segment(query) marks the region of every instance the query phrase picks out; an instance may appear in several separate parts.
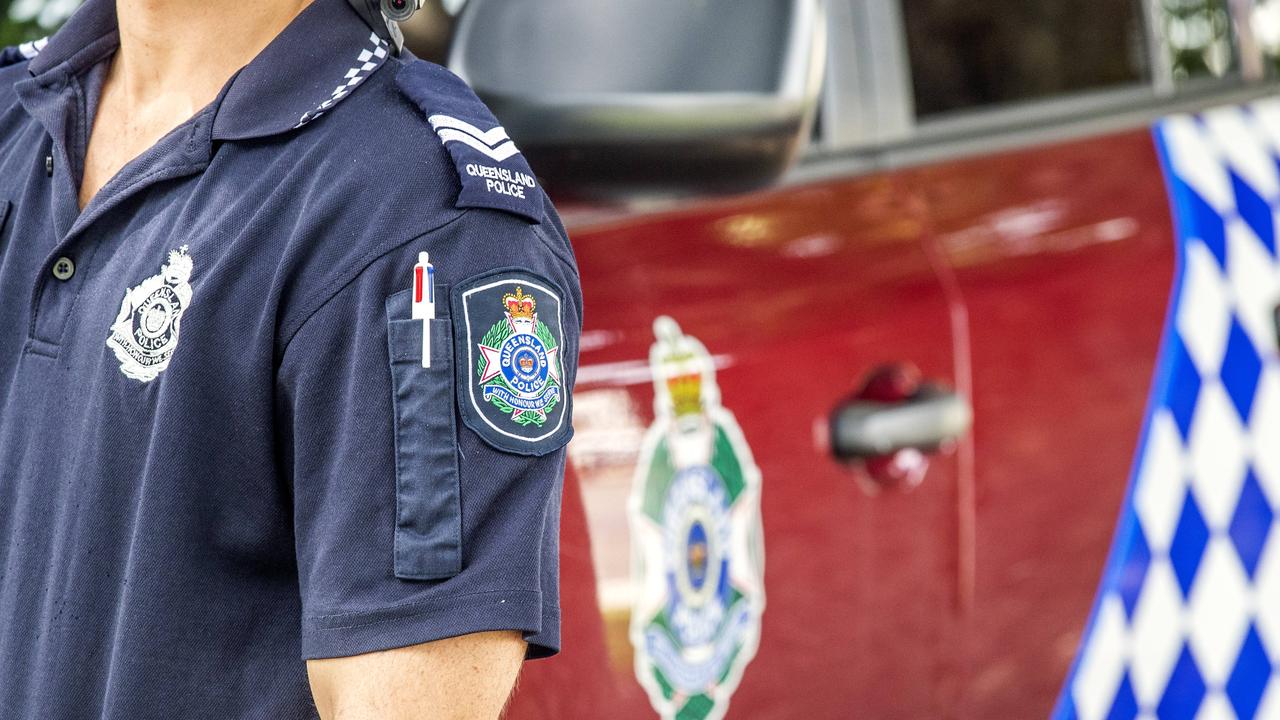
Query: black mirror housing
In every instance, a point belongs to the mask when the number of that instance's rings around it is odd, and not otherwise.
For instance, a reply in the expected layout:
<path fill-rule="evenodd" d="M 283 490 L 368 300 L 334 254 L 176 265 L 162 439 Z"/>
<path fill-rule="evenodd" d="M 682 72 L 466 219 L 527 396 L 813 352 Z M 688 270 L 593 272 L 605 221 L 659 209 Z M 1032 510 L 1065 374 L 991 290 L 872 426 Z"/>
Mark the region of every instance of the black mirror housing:
<path fill-rule="evenodd" d="M 787 170 L 808 138 L 818 103 L 826 56 L 826 32 L 822 0 L 709 0 L 694 3 L 687 0 L 540 0 L 535 3 L 513 3 L 502 0 L 471 0 L 458 26 L 449 63 L 492 108 L 553 193 L 582 197 L 614 197 L 744 191 L 769 185 Z"/>

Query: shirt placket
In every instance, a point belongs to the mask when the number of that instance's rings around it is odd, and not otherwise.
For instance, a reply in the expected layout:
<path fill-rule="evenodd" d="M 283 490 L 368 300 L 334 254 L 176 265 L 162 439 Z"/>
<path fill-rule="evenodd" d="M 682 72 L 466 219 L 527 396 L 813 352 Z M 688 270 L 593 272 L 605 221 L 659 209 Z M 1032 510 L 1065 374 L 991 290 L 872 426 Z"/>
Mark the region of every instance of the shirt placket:
<path fill-rule="evenodd" d="M 86 94 L 78 78 L 70 74 L 64 66 L 36 79 L 23 98 L 29 112 L 44 126 L 51 140 L 47 164 L 51 186 L 51 223 L 57 240 L 38 269 L 32 291 L 32 308 L 27 351 L 56 357 L 88 276 L 95 271 L 94 257 L 101 244 L 94 239 L 110 236 L 114 210 L 154 185 L 202 171 L 210 161 L 212 113 L 206 109 L 128 164 L 100 190 L 82 212 L 79 206 L 79 185 L 88 145 L 90 109 L 86 105 Z"/>

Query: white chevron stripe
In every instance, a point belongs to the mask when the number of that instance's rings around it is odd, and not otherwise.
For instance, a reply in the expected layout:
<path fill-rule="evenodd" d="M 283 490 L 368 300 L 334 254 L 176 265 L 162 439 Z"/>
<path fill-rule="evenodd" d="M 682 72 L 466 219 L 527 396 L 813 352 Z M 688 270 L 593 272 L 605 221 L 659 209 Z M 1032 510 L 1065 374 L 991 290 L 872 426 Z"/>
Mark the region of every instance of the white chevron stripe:
<path fill-rule="evenodd" d="M 432 128 L 439 132 L 443 129 L 450 129 L 457 130 L 470 135 L 490 147 L 494 147 L 510 138 L 502 126 L 496 127 L 489 131 L 483 131 L 467 122 L 449 116 L 437 114 L 428 118 Z"/>
<path fill-rule="evenodd" d="M 518 149 L 513 142 L 508 141 L 494 148 L 490 147 L 473 136 L 461 131 L 447 128 L 438 130 L 438 135 L 443 143 L 454 142 L 460 142 L 480 152 L 498 162 L 502 162 L 519 153 Z"/>

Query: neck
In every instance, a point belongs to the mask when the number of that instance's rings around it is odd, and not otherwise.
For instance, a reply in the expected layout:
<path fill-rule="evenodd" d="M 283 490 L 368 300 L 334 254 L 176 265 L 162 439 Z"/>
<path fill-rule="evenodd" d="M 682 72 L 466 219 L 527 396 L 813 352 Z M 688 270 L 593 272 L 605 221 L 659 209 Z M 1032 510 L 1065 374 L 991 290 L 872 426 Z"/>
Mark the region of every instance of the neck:
<path fill-rule="evenodd" d="M 188 101 L 191 114 L 211 101 L 230 77 L 255 58 L 312 0 L 116 0 L 120 43 L 111 72 L 111 80 L 132 102 L 143 105 L 164 98 L 169 102 Z"/>

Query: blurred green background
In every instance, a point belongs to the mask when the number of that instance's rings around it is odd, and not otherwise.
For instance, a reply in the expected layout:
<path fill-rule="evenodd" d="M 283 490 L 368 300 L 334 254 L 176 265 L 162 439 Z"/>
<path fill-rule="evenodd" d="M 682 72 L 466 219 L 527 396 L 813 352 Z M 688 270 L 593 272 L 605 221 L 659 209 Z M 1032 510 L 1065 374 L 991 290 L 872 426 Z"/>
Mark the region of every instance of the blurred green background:
<path fill-rule="evenodd" d="M 59 26 L 74 10 L 80 4 L 80 0 L 0 0 L 0 47 L 13 45 L 46 36 Z"/>

